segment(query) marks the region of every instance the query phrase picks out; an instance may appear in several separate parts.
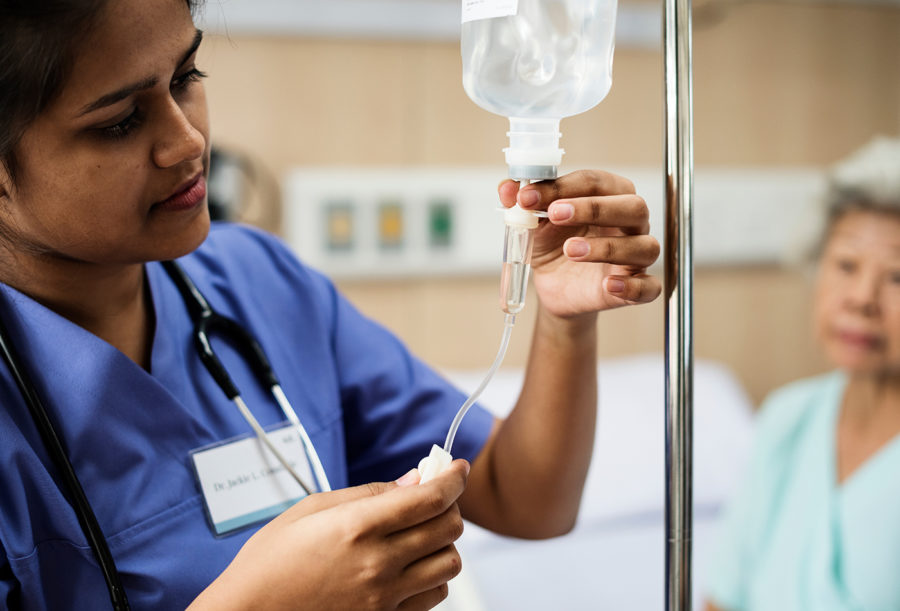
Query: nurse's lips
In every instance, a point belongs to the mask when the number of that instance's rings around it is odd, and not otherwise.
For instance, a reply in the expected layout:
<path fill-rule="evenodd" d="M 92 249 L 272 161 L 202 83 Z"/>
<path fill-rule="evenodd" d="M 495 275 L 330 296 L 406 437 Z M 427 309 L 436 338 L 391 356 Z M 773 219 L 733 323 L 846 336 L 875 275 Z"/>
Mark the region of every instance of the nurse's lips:
<path fill-rule="evenodd" d="M 178 187 L 173 194 L 166 199 L 153 205 L 153 209 L 162 209 L 171 211 L 186 210 L 194 207 L 203 201 L 206 195 L 206 182 L 202 172 L 189 180 Z"/>

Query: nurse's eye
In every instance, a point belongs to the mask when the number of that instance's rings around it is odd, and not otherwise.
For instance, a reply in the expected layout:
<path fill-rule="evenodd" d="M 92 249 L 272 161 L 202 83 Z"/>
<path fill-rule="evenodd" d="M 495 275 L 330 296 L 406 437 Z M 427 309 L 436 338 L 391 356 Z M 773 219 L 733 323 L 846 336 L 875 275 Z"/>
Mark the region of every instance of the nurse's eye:
<path fill-rule="evenodd" d="M 191 83 L 197 82 L 206 77 L 208 75 L 194 67 L 191 68 L 191 69 L 184 73 L 173 78 L 171 82 L 170 89 L 174 91 L 181 91 L 187 89 Z"/>
<path fill-rule="evenodd" d="M 142 117 L 138 109 L 136 107 L 132 112 L 127 115 L 124 119 L 112 125 L 107 126 L 103 126 L 96 128 L 100 135 L 105 138 L 114 139 L 123 139 L 132 133 L 141 123 Z"/>

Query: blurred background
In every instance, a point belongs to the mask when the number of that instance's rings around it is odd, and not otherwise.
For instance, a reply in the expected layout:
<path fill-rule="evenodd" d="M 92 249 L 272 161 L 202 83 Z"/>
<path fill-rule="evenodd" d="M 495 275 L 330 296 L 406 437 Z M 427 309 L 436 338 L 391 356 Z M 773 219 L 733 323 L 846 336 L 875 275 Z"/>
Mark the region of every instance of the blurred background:
<path fill-rule="evenodd" d="M 221 152 L 239 156 L 222 164 L 224 200 L 246 219 L 282 235 L 297 247 L 298 222 L 321 234 L 328 229 L 320 207 L 342 208 L 362 205 L 354 196 L 411 207 L 395 194 L 420 188 L 422 198 L 441 198 L 440 191 L 428 192 L 428 182 L 455 183 L 466 201 L 446 200 L 460 218 L 474 205 L 488 229 L 472 236 L 461 219 L 448 219 L 455 250 L 485 252 L 495 259 L 440 273 L 423 261 L 422 251 L 394 245 L 384 266 L 364 256 L 332 274 L 342 290 L 363 310 L 399 334 L 417 354 L 440 367 L 487 367 L 498 343 L 501 316 L 496 305 L 501 236 L 493 187 L 506 175 L 501 148 L 506 146 L 507 121 L 475 106 L 461 89 L 458 0 L 342 0 L 314 1 L 209 0 L 200 21 L 210 34 L 202 50 L 201 67 L 209 73 L 208 88 L 214 143 Z M 822 170 L 876 135 L 900 133 L 900 2 L 807 0 L 772 1 L 702 0 L 694 5 L 694 103 L 697 266 L 695 292 L 696 354 L 730 364 L 755 401 L 781 383 L 822 369 L 808 331 L 808 269 L 795 263 L 809 218 L 801 214 L 814 206 Z M 563 169 L 605 168 L 631 176 L 655 211 L 653 233 L 662 241 L 663 68 L 661 46 L 661 5 L 626 0 L 620 4 L 612 92 L 597 108 L 562 122 Z M 602 315 L 599 354 L 613 356 L 663 349 L 663 301 Z M 506 364 L 523 364 L 530 323 L 519 323 Z M 380 219 L 414 241 L 428 233 L 401 218 Z M 298 170 L 314 184 L 309 188 L 327 199 L 315 203 L 291 178 Z M 306 252 L 306 257 L 328 271 L 328 254 Z M 405 273 L 391 273 L 403 267 L 404 256 L 414 260 Z M 378 194 L 366 186 L 381 175 Z M 744 250 L 727 250 L 737 240 Z"/>
<path fill-rule="evenodd" d="M 419 355 L 465 387 L 477 384 L 496 352 L 503 320 L 497 304 L 502 223 L 496 212 L 496 185 L 505 175 L 506 119 L 480 109 L 466 97 L 461 84 L 459 0 L 208 0 L 199 24 L 208 32 L 198 66 L 210 74 L 207 85 L 216 155 L 209 195 L 219 214 L 253 223 L 281 235 L 305 260 L 326 272 L 360 309 L 395 332 Z M 769 391 L 788 381 L 826 370 L 811 338 L 809 293 L 812 271 L 804 256 L 812 246 L 827 168 L 878 135 L 900 135 L 900 3 L 896 0 L 699 0 L 694 2 L 695 354 L 698 361 L 695 448 L 695 567 L 699 597 L 715 515 L 737 478 L 749 442 L 751 413 Z M 616 411 L 602 411 L 598 447 L 579 527 L 559 544 L 518 544 L 467 531 L 468 566 L 492 577 L 468 582 L 475 594 L 457 605 L 463 609 L 662 608 L 662 368 L 664 301 L 600 315 L 601 403 Z M 652 233 L 663 242 L 663 109 L 662 4 L 623 0 L 619 5 L 612 91 L 594 110 L 562 121 L 563 169 L 603 168 L 629 176 L 652 208 Z M 500 414 L 513 402 L 535 312 L 534 301 L 520 317 L 501 375 L 484 398 Z M 543 586 L 550 579 L 575 598 L 557 605 L 559 592 Z M 452 591 L 464 596 L 467 582 L 461 579 Z M 607 568 L 571 560 L 588 557 Z"/>

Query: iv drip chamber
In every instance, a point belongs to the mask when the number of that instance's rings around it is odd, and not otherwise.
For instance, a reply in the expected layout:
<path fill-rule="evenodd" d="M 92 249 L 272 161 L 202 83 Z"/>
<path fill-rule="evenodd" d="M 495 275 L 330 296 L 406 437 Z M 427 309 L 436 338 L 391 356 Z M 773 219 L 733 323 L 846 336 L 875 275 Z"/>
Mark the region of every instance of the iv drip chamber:
<path fill-rule="evenodd" d="M 500 289 L 500 307 L 503 312 L 514 315 L 519 313 L 524 308 L 530 271 L 530 266 L 533 248 L 533 233 L 538 224 L 538 215 L 516 205 L 504 211 L 505 232 Z"/>

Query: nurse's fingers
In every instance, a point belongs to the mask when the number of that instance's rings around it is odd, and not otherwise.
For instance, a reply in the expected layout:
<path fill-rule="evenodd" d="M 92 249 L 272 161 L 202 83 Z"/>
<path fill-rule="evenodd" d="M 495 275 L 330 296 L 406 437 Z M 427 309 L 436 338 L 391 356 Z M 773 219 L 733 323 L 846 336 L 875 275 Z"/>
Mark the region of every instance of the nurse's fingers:
<path fill-rule="evenodd" d="M 624 233 L 629 234 L 649 233 L 650 225 L 649 210 L 644 199 L 636 194 L 626 194 L 625 195 L 599 196 L 557 200 L 550 204 L 547 211 L 550 221 L 556 225 L 565 226 L 589 225 L 621 228 Z"/>
<path fill-rule="evenodd" d="M 559 199 L 599 195 L 635 194 L 635 187 L 631 181 L 621 176 L 600 170 L 580 170 L 563 176 L 554 180 L 541 181 L 527 185 L 519 189 L 519 185 L 516 181 L 508 180 L 502 182 L 497 189 L 503 206 L 509 207 L 518 202 L 523 209 L 545 209 L 551 203 Z"/>
<path fill-rule="evenodd" d="M 431 609 L 435 607 L 441 602 L 446 599 L 449 593 L 449 586 L 445 583 L 438 587 L 411 597 L 401 603 L 397 606 L 398 611 L 419 611 Z"/>
<path fill-rule="evenodd" d="M 451 545 L 462 535 L 464 528 L 463 520 L 458 506 L 455 502 L 447 511 L 425 522 L 399 532 L 395 532 L 388 536 L 388 542 L 397 558 L 404 564 L 410 564 Z"/>
<path fill-rule="evenodd" d="M 398 487 L 376 496 L 362 499 L 344 505 L 347 511 L 359 512 L 362 517 L 362 525 L 385 535 L 403 530 L 424 522 L 444 513 L 454 504 L 465 489 L 469 468 L 468 461 L 456 460 L 440 475 L 424 484 Z"/>
<path fill-rule="evenodd" d="M 608 276 L 605 280 L 605 285 L 607 292 L 629 303 L 638 304 L 651 302 L 658 297 L 662 289 L 659 279 L 651 275 L 643 274 L 636 274 L 629 276 Z"/>
<path fill-rule="evenodd" d="M 599 262 L 641 268 L 650 267 L 657 259 L 660 252 L 659 242 L 652 236 L 644 234 L 636 236 L 574 237 L 567 239 L 563 246 L 563 251 L 570 260 L 581 262 Z"/>
<path fill-rule="evenodd" d="M 455 547 L 451 545 L 407 567 L 400 579 L 399 586 L 405 591 L 411 591 L 419 593 L 432 591 L 457 576 L 462 571 L 462 561 Z"/>

